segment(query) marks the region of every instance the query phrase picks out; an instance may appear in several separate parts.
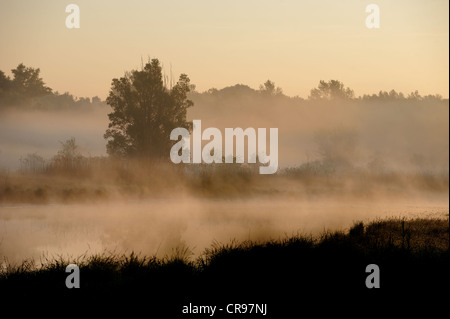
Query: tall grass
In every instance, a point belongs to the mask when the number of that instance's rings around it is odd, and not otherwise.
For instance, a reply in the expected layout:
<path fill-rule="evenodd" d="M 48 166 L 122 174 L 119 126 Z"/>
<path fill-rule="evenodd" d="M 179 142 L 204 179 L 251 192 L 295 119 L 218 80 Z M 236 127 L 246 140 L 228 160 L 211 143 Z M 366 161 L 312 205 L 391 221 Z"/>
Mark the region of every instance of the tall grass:
<path fill-rule="evenodd" d="M 359 198 L 394 197 L 414 196 L 418 194 L 447 194 L 449 189 L 449 180 L 448 173 L 372 171 L 362 168 L 348 167 L 344 170 L 324 162 L 311 162 L 297 167 L 282 169 L 277 174 L 268 176 L 258 174 L 258 166 L 254 164 L 226 164 L 200 165 L 196 164 L 178 165 L 166 162 L 141 160 L 116 161 L 105 158 L 86 162 L 85 166 L 75 169 L 49 168 L 45 171 L 0 172 L 0 203 L 33 203 L 99 201 L 115 198 L 148 198 L 180 192 L 203 198 L 236 198 L 254 196 L 294 196 L 298 198 L 323 195 L 350 196 Z"/>
<path fill-rule="evenodd" d="M 350 248 L 356 255 L 360 254 L 367 256 L 392 252 L 403 252 L 416 257 L 425 254 L 446 255 L 449 250 L 449 219 L 416 218 L 412 219 L 400 218 L 376 220 L 366 224 L 360 221 L 356 222 L 346 231 L 325 232 L 316 237 L 299 235 L 261 242 L 248 240 L 241 242 L 233 240 L 228 243 L 221 243 L 216 241 L 199 256 L 192 260 L 193 252 L 186 246 L 177 247 L 173 250 L 171 255 L 166 255 L 161 258 L 154 256 L 143 256 L 134 252 L 128 254 L 119 254 L 115 252 L 105 252 L 88 256 L 87 254 L 72 258 L 58 256 L 54 258 L 44 258 L 38 263 L 34 260 L 26 260 L 17 266 L 9 264 L 4 268 L 0 278 L 3 284 L 14 278 L 32 276 L 50 272 L 61 272 L 68 264 L 75 263 L 82 269 L 116 273 L 128 272 L 132 270 L 147 271 L 166 267 L 172 264 L 181 264 L 199 272 L 208 271 L 216 265 L 220 266 L 223 260 L 236 259 L 236 267 L 244 267 L 243 260 L 251 260 L 251 255 L 263 258 L 257 262 L 263 267 L 265 263 L 282 262 L 281 256 L 304 259 L 303 254 L 315 251 L 324 256 L 336 249 L 336 253 L 342 248 Z M 307 262 L 315 263 L 314 259 Z"/>
<path fill-rule="evenodd" d="M 356 304 L 369 308 L 375 304 L 379 311 L 389 305 L 389 311 L 400 311 L 404 314 L 416 307 L 416 301 L 423 303 L 430 299 L 435 303 L 432 310 L 438 309 L 443 299 L 448 298 L 449 234 L 449 219 L 384 219 L 367 223 L 357 222 L 347 231 L 326 232 L 317 237 L 300 235 L 262 242 L 251 241 L 222 243 L 215 242 L 196 259 L 192 259 L 189 248 L 184 247 L 174 250 L 172 255 L 159 258 L 139 255 L 133 252 L 129 254 L 118 254 L 113 252 L 75 258 L 57 258 L 44 260 L 39 265 L 30 259 L 18 265 L 8 265 L 0 275 L 0 299 L 5 310 L 13 301 L 19 301 L 23 304 L 49 304 L 48 310 L 58 306 L 77 305 L 86 311 L 99 310 L 102 315 L 122 309 L 131 312 L 135 311 L 163 318 L 179 318 L 182 306 L 191 303 L 217 305 L 223 307 L 228 303 L 268 303 L 271 318 L 284 318 L 293 314 L 319 311 L 321 315 L 348 315 L 347 306 Z M 381 289 L 376 290 L 365 288 L 366 266 L 375 263 L 381 268 Z M 75 262 L 80 268 L 80 289 L 66 289 L 65 284 L 65 266 Z"/>

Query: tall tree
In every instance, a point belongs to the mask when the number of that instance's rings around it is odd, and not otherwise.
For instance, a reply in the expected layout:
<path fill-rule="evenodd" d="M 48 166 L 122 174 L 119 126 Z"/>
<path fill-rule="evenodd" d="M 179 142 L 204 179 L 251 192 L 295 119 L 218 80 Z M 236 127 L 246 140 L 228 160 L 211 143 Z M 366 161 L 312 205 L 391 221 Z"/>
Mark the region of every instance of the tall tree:
<path fill-rule="evenodd" d="M 142 68 L 142 70 L 132 70 L 123 77 L 113 79 L 110 91 L 106 101 L 114 111 L 108 115 L 110 120 L 109 127 L 104 136 L 107 141 L 107 153 L 113 156 L 125 157 L 132 156 L 152 158 L 168 157 L 171 145 L 170 132 L 177 127 L 192 128 L 186 121 L 187 108 L 192 106 L 193 102 L 186 98 L 190 88 L 190 81 L 188 76 L 184 74 L 180 76 L 178 82 L 170 89 L 164 86 L 161 66 L 158 59 L 153 59 Z"/>

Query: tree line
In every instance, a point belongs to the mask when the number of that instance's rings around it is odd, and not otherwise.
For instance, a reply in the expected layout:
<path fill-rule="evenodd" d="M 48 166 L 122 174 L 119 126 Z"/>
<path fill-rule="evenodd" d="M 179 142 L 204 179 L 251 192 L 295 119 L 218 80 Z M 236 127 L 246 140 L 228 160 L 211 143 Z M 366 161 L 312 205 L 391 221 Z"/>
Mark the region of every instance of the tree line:
<path fill-rule="evenodd" d="M 168 86 L 164 80 L 162 67 L 159 59 L 152 59 L 138 70 L 127 71 L 122 77 L 112 79 L 111 86 L 106 102 L 113 110 L 108 115 L 110 123 L 103 137 L 107 140 L 106 148 L 109 155 L 116 158 L 167 159 L 171 146 L 170 133 L 174 128 L 181 127 L 191 130 L 191 124 L 186 121 L 187 109 L 194 105 L 192 98 L 198 95 L 211 95 L 219 97 L 246 95 L 256 95 L 266 98 L 291 98 L 286 96 L 281 88 L 276 86 L 274 82 L 268 80 L 256 90 L 241 84 L 219 90 L 214 88 L 202 93 L 196 92 L 194 86 L 186 74 L 181 74 L 175 85 Z M 26 67 L 22 62 L 12 72 L 12 79 L 0 70 L 0 107 L 30 105 L 35 108 L 78 109 L 83 105 L 91 106 L 102 102 L 98 97 L 77 99 L 68 93 L 60 94 L 47 87 L 41 77 L 39 68 Z M 416 91 L 406 95 L 393 90 L 389 92 L 381 91 L 377 94 L 365 95 L 356 98 L 353 90 L 347 87 L 341 82 L 337 80 L 320 81 L 316 88 L 311 89 L 308 101 L 389 101 L 393 102 L 406 101 L 444 101 L 440 95 L 432 95 L 422 96 Z"/>
<path fill-rule="evenodd" d="M 346 87 L 344 83 L 338 80 L 320 80 L 318 86 L 310 90 L 310 93 L 307 99 L 302 98 L 298 96 L 291 97 L 284 94 L 282 88 L 276 86 L 273 81 L 268 80 L 260 86 L 258 90 L 253 89 L 247 85 L 239 84 L 221 89 L 212 88 L 204 92 L 193 92 L 199 95 L 212 95 L 221 97 L 225 97 L 235 95 L 260 95 L 264 97 L 275 97 L 308 101 L 379 101 L 383 102 L 392 101 L 444 101 L 443 97 L 439 94 L 429 95 L 422 95 L 416 90 L 406 95 L 395 90 L 385 91 L 380 90 L 378 93 L 370 94 L 366 94 L 357 97 L 352 89 Z"/>
<path fill-rule="evenodd" d="M 91 98 L 87 97 L 83 97 L 77 98 L 67 92 L 61 94 L 47 86 L 40 75 L 40 69 L 26 66 L 21 62 L 17 67 L 11 70 L 12 77 L 8 76 L 0 69 L 0 110 L 10 108 L 52 110 L 73 110 L 86 109 L 103 103 L 100 98 L 96 96 Z"/>
<path fill-rule="evenodd" d="M 4 108 L 9 106 L 22 107 L 26 105 L 31 108 L 52 109 L 64 109 L 79 108 L 91 104 L 97 104 L 102 102 L 100 98 L 96 96 L 91 98 L 87 97 L 76 98 L 68 92 L 60 93 L 47 86 L 41 77 L 39 68 L 27 67 L 21 62 L 17 67 L 11 70 L 12 77 L 6 75 L 4 71 L 0 70 L 0 108 Z M 347 87 L 339 80 L 321 80 L 316 88 L 311 89 L 307 100 L 351 100 L 374 101 L 399 101 L 403 100 L 416 101 L 432 100 L 437 101 L 443 100 L 442 96 L 438 94 L 430 95 L 421 95 L 417 90 L 405 95 L 404 93 L 395 90 L 387 91 L 382 91 L 372 94 L 366 94 L 356 97 L 353 90 Z M 278 97 L 304 99 L 298 96 L 290 97 L 284 94 L 282 88 L 278 87 L 273 81 L 268 80 L 255 89 L 251 88 L 247 85 L 239 84 L 221 89 L 212 88 L 202 92 L 197 92 L 194 85 L 189 83 L 189 90 L 192 95 L 222 95 L 243 94 L 254 95 L 258 94 L 267 97 Z M 159 76 L 163 79 L 162 72 Z M 166 86 L 165 80 L 162 85 Z M 159 63 L 159 59 L 155 59 Z"/>

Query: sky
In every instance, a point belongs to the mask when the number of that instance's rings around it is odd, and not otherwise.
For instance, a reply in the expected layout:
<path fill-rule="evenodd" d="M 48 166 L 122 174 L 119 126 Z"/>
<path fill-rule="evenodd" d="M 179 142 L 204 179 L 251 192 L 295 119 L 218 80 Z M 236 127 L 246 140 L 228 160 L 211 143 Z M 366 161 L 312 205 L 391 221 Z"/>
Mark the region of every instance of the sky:
<path fill-rule="evenodd" d="M 112 79 L 123 76 L 126 71 L 139 68 L 148 58 L 158 58 L 163 64 L 166 74 L 177 78 L 180 73 L 187 73 L 200 92 L 214 87 L 218 89 L 240 83 L 255 88 L 269 79 L 282 88 L 285 94 L 307 98 L 311 89 L 317 86 L 320 80 L 338 79 L 354 90 L 357 96 L 392 89 L 408 94 L 416 89 L 422 94 L 439 94 L 448 99 L 449 92 L 449 2 L 445 0 L 420 1 L 416 0 L 374 0 L 370 1 L 354 0 L 331 1 L 327 0 L 190 0 L 145 1 L 135 0 L 121 1 L 79 0 L 66 1 L 56 0 L 26 1 L 20 0 L 0 0 L 0 69 L 7 74 L 20 63 L 41 69 L 41 75 L 48 86 L 61 93 L 69 92 L 78 97 L 107 96 Z M 66 28 L 66 6 L 72 2 L 80 7 L 80 29 Z M 366 5 L 376 3 L 380 9 L 380 29 L 366 28 Z"/>

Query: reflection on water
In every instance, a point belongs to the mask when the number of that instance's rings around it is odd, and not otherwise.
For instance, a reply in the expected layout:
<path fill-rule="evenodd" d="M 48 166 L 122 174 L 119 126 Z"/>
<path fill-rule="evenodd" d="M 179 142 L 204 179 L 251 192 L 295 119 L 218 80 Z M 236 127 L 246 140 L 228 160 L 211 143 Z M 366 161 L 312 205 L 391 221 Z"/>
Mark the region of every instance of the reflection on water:
<path fill-rule="evenodd" d="M 0 206 L 0 257 L 11 263 L 19 262 L 27 258 L 33 258 L 37 261 L 57 256 L 72 257 L 109 251 L 120 253 L 140 252 L 145 255 L 156 255 L 160 257 L 171 253 L 175 247 L 186 246 L 197 256 L 215 240 L 226 244 L 231 240 L 256 240 L 275 239 L 299 233 L 317 235 L 325 230 L 348 229 L 355 220 L 369 221 L 376 218 L 393 217 L 443 217 L 449 213 L 448 198 L 439 201 L 411 201 L 399 202 L 373 201 L 369 202 L 349 200 L 345 201 L 322 201 L 268 200 L 256 199 L 243 201 L 237 200 L 204 200 L 182 199 L 154 200 L 134 202 L 110 202 L 101 204 Z"/>

